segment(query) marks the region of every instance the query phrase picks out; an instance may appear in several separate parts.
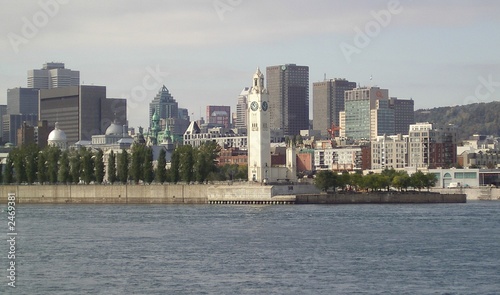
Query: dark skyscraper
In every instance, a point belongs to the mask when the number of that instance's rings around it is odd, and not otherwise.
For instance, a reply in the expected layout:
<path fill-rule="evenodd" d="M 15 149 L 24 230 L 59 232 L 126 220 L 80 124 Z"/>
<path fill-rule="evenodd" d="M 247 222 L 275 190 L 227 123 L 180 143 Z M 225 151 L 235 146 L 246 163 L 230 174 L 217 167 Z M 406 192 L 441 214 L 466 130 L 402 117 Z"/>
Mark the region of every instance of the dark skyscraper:
<path fill-rule="evenodd" d="M 299 134 L 301 129 L 309 129 L 309 66 L 298 66 L 294 64 L 283 65 L 267 67 L 266 71 L 267 83 L 267 87 L 269 94 L 269 106 L 271 118 L 270 125 L 271 129 L 279 129 L 283 130 L 284 134 L 290 136 Z"/>
<path fill-rule="evenodd" d="M 319 82 L 313 83 L 313 128 L 320 131 L 323 136 L 328 136 L 328 130 L 332 124 L 339 126 L 339 112 L 344 110 L 344 96 L 345 91 L 354 89 L 356 86 L 356 82 L 350 82 L 345 79 L 332 79 Z"/>

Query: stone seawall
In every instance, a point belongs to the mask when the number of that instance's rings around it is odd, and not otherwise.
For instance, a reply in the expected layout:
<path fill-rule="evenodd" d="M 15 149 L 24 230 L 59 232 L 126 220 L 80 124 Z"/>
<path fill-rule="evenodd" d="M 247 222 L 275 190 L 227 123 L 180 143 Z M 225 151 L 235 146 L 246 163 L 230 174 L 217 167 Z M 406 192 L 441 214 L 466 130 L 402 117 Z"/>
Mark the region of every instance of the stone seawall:
<path fill-rule="evenodd" d="M 466 194 L 450 194 L 428 193 L 390 193 L 378 192 L 376 193 L 331 194 L 320 194 L 298 195 L 296 197 L 296 204 L 371 204 L 369 203 L 380 204 L 421 203 L 466 203 Z"/>
<path fill-rule="evenodd" d="M 41 203 L 62 204 L 66 203 L 85 204 L 207 204 L 207 185 L 178 185 L 4 185 L 0 186 L 0 201 L 5 204 L 8 193 L 16 193 L 16 203 L 28 203 L 37 204 Z"/>

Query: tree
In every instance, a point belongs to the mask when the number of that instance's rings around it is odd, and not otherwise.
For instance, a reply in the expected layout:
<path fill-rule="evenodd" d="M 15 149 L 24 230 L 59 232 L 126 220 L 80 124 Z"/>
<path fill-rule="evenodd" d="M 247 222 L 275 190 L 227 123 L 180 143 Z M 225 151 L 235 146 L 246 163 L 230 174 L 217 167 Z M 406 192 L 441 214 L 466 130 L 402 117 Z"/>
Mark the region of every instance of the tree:
<path fill-rule="evenodd" d="M 157 162 L 157 166 L 155 172 L 155 178 L 156 182 L 163 184 L 166 180 L 167 175 L 166 170 L 166 150 L 161 148 Z"/>
<path fill-rule="evenodd" d="M 59 159 L 61 152 L 59 148 L 52 146 L 47 146 L 45 150 L 43 151 L 47 153 L 46 159 L 47 165 L 47 171 L 48 179 L 49 183 L 53 184 L 57 183 L 58 169 L 58 165 Z"/>
<path fill-rule="evenodd" d="M 12 157 L 13 163 L 14 173 L 15 179 L 17 184 L 19 184 L 26 181 L 26 171 L 24 157 L 22 148 L 16 147 L 8 155 Z"/>
<path fill-rule="evenodd" d="M 153 164 L 153 152 L 151 148 L 150 147 L 146 147 L 144 151 L 144 158 L 143 171 L 144 175 L 143 178 L 144 182 L 148 183 L 149 184 L 153 181 L 154 177 Z"/>
<path fill-rule="evenodd" d="M 190 145 L 184 145 L 177 148 L 173 153 L 179 152 L 179 175 L 181 180 L 188 183 L 194 179 L 193 166 L 194 168 L 194 148 Z"/>
<path fill-rule="evenodd" d="M 425 186 L 429 192 L 431 186 L 432 188 L 437 183 L 437 179 L 436 175 L 431 173 L 427 173 L 423 179 L 424 188 Z"/>
<path fill-rule="evenodd" d="M 7 156 L 6 163 L 4 169 L 4 173 L 3 180 L 5 184 L 9 184 L 13 182 L 13 162 L 11 156 L 9 156 L 11 155 Z"/>
<path fill-rule="evenodd" d="M 90 182 L 94 180 L 94 174 L 95 176 L 94 167 L 94 162 L 92 158 L 93 155 L 90 149 L 82 148 L 81 150 L 80 148 L 82 168 L 81 173 L 81 177 L 85 184 L 89 184 Z"/>
<path fill-rule="evenodd" d="M 124 148 L 118 157 L 118 163 L 117 174 L 118 178 L 121 183 L 126 184 L 128 181 L 129 159 L 127 151 Z"/>
<path fill-rule="evenodd" d="M 105 173 L 104 160 L 104 155 L 103 150 L 99 149 L 96 154 L 94 160 L 95 179 L 96 183 L 100 184 L 103 182 Z"/>
<path fill-rule="evenodd" d="M 47 181 L 46 166 L 46 155 L 44 152 L 40 152 L 38 156 L 37 173 L 37 179 L 40 184 L 42 184 L 46 182 Z"/>
<path fill-rule="evenodd" d="M 180 159 L 179 148 L 177 148 L 173 153 L 171 159 L 171 166 L 170 168 L 167 172 L 168 176 L 168 181 L 170 182 L 177 183 L 180 179 L 180 175 L 179 171 L 180 165 Z"/>
<path fill-rule="evenodd" d="M 26 180 L 28 184 L 33 184 L 37 179 L 37 171 L 38 157 L 40 150 L 37 144 L 30 144 L 30 145 L 24 146 L 23 149 L 23 154 L 25 162 Z"/>
<path fill-rule="evenodd" d="M 417 171 L 417 172 L 411 175 L 411 186 L 420 190 L 424 187 L 425 187 L 426 180 L 426 176 L 420 171 Z"/>
<path fill-rule="evenodd" d="M 113 185 L 116 180 L 117 176 L 116 175 L 116 157 L 113 151 L 114 150 L 111 150 L 108 160 L 108 183 L 109 181 Z"/>
<path fill-rule="evenodd" d="M 59 183 L 66 184 L 70 179 L 70 170 L 69 155 L 68 151 L 64 151 L 61 155 L 59 163 L 58 180 Z"/>
<path fill-rule="evenodd" d="M 73 183 L 77 184 L 80 182 L 81 166 L 80 154 L 77 150 L 73 150 L 70 159 L 70 181 Z"/>
<path fill-rule="evenodd" d="M 393 179 L 391 183 L 392 185 L 393 186 L 397 188 L 401 191 L 404 189 L 406 190 L 410 185 L 410 178 L 406 171 L 400 171 L 398 172 L 397 172 Z"/>
<path fill-rule="evenodd" d="M 335 188 L 338 184 L 337 180 L 338 176 L 337 174 L 330 170 L 322 170 L 317 173 L 316 176 L 314 183 L 315 183 L 315 186 L 322 190 L 326 192 L 329 188 Z"/>
<path fill-rule="evenodd" d="M 131 150 L 130 161 L 130 170 L 129 174 L 132 180 L 137 184 L 138 184 L 140 180 L 143 180 L 144 172 L 144 168 L 145 146 L 143 145 L 138 144 L 134 144 Z"/>

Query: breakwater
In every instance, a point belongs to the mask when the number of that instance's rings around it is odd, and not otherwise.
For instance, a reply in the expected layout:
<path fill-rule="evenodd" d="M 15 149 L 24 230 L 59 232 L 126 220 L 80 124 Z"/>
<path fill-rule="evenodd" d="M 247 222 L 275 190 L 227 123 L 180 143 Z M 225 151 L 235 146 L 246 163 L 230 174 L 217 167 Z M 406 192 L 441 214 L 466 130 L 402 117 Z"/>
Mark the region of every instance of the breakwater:
<path fill-rule="evenodd" d="M 371 204 L 390 204 L 413 203 L 466 203 L 466 195 L 458 193 L 456 194 L 443 194 L 428 192 L 406 192 L 402 193 L 396 192 L 375 192 L 371 193 L 357 193 L 323 194 L 305 194 L 296 196 L 296 204 Z"/>
<path fill-rule="evenodd" d="M 399 193 L 393 192 L 321 194 L 315 186 L 306 184 L 284 185 L 264 185 L 243 182 L 243 183 L 206 184 L 124 185 L 0 185 L 0 202 L 5 204 L 9 193 L 15 193 L 17 204 L 156 204 L 347 204 L 380 203 L 461 203 L 466 202 L 466 195 L 462 193 L 448 194 L 443 194 L 428 192 Z"/>

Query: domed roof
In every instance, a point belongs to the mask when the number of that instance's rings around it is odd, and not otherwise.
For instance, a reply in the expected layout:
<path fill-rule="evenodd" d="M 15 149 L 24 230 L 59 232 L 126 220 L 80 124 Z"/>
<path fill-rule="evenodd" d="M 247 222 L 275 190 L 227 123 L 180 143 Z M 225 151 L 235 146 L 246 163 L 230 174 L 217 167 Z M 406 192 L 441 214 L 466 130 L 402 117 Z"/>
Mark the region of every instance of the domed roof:
<path fill-rule="evenodd" d="M 59 125 L 56 121 L 55 125 L 55 129 L 52 131 L 50 133 L 48 137 L 48 141 L 65 141 L 67 140 L 65 132 L 60 129 L 59 130 Z"/>
<path fill-rule="evenodd" d="M 113 122 L 106 130 L 105 135 L 123 135 L 123 127 L 115 122 Z"/>

